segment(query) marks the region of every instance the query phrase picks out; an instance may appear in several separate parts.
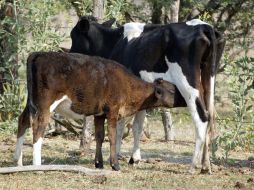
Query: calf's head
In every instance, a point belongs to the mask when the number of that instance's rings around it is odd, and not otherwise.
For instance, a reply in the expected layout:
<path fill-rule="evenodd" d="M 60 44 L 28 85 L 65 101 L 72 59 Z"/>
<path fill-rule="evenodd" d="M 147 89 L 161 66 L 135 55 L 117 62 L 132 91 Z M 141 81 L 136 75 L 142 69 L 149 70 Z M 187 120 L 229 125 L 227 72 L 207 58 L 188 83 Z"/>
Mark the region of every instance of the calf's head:
<path fill-rule="evenodd" d="M 162 105 L 163 106 L 169 107 L 173 107 L 174 103 L 174 100 L 176 89 L 175 85 L 174 85 L 171 83 L 160 78 L 159 78 L 154 81 L 155 89 L 155 95 L 158 100 Z"/>
<path fill-rule="evenodd" d="M 79 53 L 90 55 L 96 55 L 103 56 L 103 52 L 104 35 L 104 31 L 110 28 L 115 21 L 115 19 L 112 19 L 100 24 L 97 22 L 96 18 L 89 16 L 90 17 L 85 16 L 80 18 L 80 19 L 72 30 L 71 33 L 72 45 L 70 51 L 70 52 Z"/>

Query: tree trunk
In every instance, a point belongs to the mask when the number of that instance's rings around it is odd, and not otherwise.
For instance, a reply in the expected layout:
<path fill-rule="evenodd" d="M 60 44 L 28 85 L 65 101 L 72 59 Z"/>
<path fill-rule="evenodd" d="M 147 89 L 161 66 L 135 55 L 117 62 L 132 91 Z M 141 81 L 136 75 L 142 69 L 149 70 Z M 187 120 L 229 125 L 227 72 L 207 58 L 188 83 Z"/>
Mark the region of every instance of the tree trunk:
<path fill-rule="evenodd" d="M 92 140 L 92 135 L 94 127 L 94 117 L 92 116 L 87 116 L 89 117 L 84 117 L 83 123 L 83 127 L 81 135 L 80 148 L 82 154 L 86 154 L 89 151 L 91 142 Z"/>
<path fill-rule="evenodd" d="M 170 109 L 163 108 L 161 114 L 164 128 L 165 136 L 165 141 L 167 141 L 174 140 L 175 138 L 174 128 L 171 114 L 169 110 Z M 165 16 L 166 14 L 168 19 L 169 17 L 169 21 L 172 22 L 178 22 L 179 8 L 180 4 L 180 0 L 175 0 L 172 4 L 170 8 L 170 11 L 168 15 L 167 11 L 165 7 Z"/>
<path fill-rule="evenodd" d="M 103 19 L 104 15 L 104 11 L 103 0 L 93 0 L 93 16 L 98 19 L 98 20 L 100 23 Z"/>
<path fill-rule="evenodd" d="M 156 1 L 154 1 L 152 5 L 152 16 L 151 20 L 153 24 L 160 24 L 161 22 L 162 11 L 162 7 L 161 3 L 159 3 Z"/>
<path fill-rule="evenodd" d="M 171 14 L 170 21 L 173 22 L 178 22 L 179 14 L 180 0 L 175 0 L 172 4 L 170 8 L 170 16 Z"/>
<path fill-rule="evenodd" d="M 10 35 L 5 35 L 5 37 L 1 38 L 0 41 L 0 50 L 3 54 L 0 57 L 0 67 L 5 68 L 7 67 L 6 63 L 11 64 L 17 64 L 17 47 L 18 41 L 16 44 L 12 43 L 9 43 L 10 39 L 8 39 L 8 36 Z M 13 6 L 13 1 L 8 1 L 10 2 L 6 2 L 4 6 L 1 8 L 0 13 L 0 20 L 2 20 L 6 18 L 6 17 L 15 18 L 15 12 Z M 16 27 L 7 23 L 0 25 L 1 30 L 2 28 L 4 32 L 5 31 L 6 31 L 14 36 L 16 35 L 15 32 Z M 3 85 L 6 81 L 5 80 L 6 71 L 2 70 L 0 72 L 0 94 L 3 94 Z M 10 71 L 15 78 L 17 75 L 16 67 L 14 65 Z M 11 61 L 9 61 L 9 58 L 15 54 L 15 59 L 14 59 Z"/>

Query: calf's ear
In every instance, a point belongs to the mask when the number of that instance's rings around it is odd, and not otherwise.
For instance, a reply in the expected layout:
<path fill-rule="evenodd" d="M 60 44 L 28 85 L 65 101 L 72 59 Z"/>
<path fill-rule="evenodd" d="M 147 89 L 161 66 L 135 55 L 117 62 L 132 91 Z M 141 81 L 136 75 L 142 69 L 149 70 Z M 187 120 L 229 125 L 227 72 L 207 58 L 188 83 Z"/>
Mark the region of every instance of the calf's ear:
<path fill-rule="evenodd" d="M 78 24 L 78 28 L 79 28 L 81 32 L 88 32 L 88 31 L 90 27 L 90 25 L 89 20 L 84 18 L 85 19 L 81 19 Z"/>
<path fill-rule="evenodd" d="M 109 28 L 112 27 L 113 23 L 117 20 L 114 18 L 111 19 L 102 23 L 102 25 Z"/>

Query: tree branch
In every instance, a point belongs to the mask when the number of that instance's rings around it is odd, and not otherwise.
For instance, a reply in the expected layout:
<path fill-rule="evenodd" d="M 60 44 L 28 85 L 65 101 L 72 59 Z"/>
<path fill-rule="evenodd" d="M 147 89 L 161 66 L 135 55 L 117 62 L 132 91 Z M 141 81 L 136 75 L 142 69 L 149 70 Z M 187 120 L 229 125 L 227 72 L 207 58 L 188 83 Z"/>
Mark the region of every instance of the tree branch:
<path fill-rule="evenodd" d="M 41 165 L 39 166 L 31 165 L 29 166 L 10 167 L 8 167 L 0 168 L 0 174 L 7 174 L 19 172 L 41 171 L 58 171 L 75 172 L 80 173 L 88 175 L 92 175 L 99 176 L 112 174 L 117 172 L 115 172 L 107 170 L 103 170 L 91 169 L 80 166 L 74 165 Z"/>

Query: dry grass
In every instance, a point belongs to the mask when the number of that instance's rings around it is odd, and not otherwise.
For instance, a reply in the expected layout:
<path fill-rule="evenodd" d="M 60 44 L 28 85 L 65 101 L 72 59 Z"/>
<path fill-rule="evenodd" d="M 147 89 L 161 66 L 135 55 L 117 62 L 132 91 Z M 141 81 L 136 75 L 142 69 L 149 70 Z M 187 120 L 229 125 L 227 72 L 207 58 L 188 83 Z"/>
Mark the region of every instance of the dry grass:
<path fill-rule="evenodd" d="M 254 189 L 254 184 L 253 179 L 254 175 L 253 168 L 247 164 L 246 159 L 252 154 L 247 152 L 235 152 L 232 156 L 240 161 L 231 167 L 226 167 L 213 165 L 213 175 L 203 175 L 199 174 L 191 175 L 187 173 L 191 159 L 192 151 L 194 147 L 194 127 L 188 122 L 184 122 L 180 125 L 176 124 L 176 137 L 179 141 L 167 143 L 162 141 L 163 137 L 163 131 L 160 120 L 152 119 L 151 122 L 152 139 L 146 139 L 141 142 L 141 152 L 144 160 L 138 165 L 133 168 L 127 165 L 128 158 L 120 162 L 121 168 L 121 172 L 113 175 L 100 177 L 94 176 L 87 176 L 82 174 L 63 172 L 42 172 L 20 173 L 5 175 L 0 175 L 0 190 L 13 189 L 17 190 L 26 189 L 118 189 L 142 189 L 189 189 L 234 189 L 238 188 L 245 189 Z M 72 165 L 77 164 L 85 167 L 94 168 L 93 160 L 94 156 L 95 144 L 93 141 L 90 153 L 84 156 L 79 155 L 79 141 L 77 138 L 57 136 L 58 137 L 45 138 L 42 154 L 44 164 L 68 164 Z M 15 136 L 0 136 L 0 167 L 13 166 L 13 161 L 12 159 L 15 146 Z M 32 150 L 31 137 L 28 135 L 24 149 L 24 165 L 32 164 Z M 130 135 L 123 143 L 123 155 L 128 156 L 130 155 L 133 140 Z M 105 169 L 111 169 L 107 160 L 109 154 L 109 143 L 105 142 L 103 148 L 103 152 L 105 163 Z"/>

